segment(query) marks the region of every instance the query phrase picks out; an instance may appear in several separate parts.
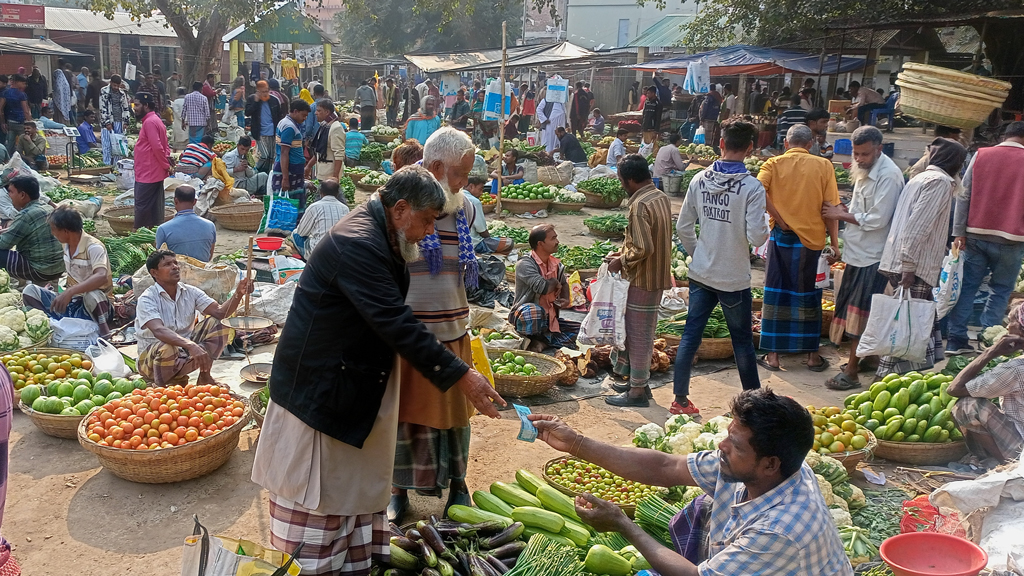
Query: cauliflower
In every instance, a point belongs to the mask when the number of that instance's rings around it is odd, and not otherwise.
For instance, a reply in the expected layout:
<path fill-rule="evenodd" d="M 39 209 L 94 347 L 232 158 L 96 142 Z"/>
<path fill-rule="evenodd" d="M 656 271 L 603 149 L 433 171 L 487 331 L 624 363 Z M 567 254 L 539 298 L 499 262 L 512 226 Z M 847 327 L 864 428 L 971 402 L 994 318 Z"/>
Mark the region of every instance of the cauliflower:
<path fill-rule="evenodd" d="M 690 453 L 692 450 L 693 443 L 691 438 L 682 433 L 666 436 L 661 446 L 663 451 L 671 454 L 684 455 Z"/>
<path fill-rule="evenodd" d="M 10 287 L 10 277 L 8 273 L 4 269 L 0 269 L 0 293 L 5 293 L 9 291 Z"/>
<path fill-rule="evenodd" d="M 5 325 L 0 325 L 0 351 L 12 351 L 18 349 L 20 346 L 20 342 L 17 333 L 9 327 Z"/>
<path fill-rule="evenodd" d="M 655 449 L 660 441 L 665 435 L 665 431 L 658 425 L 653 423 L 649 423 L 637 428 L 634 432 L 633 442 L 635 446 L 643 448 L 650 448 Z"/>
<path fill-rule="evenodd" d="M 728 425 L 732 422 L 732 418 L 724 416 L 717 416 L 710 419 L 703 427 L 705 432 L 709 432 L 714 434 L 726 432 Z"/>
<path fill-rule="evenodd" d="M 19 348 L 26 348 L 30 347 L 34 343 L 32 339 L 26 336 L 22 336 L 18 335 L 19 343 Z"/>
<path fill-rule="evenodd" d="M 686 424 L 692 422 L 692 420 L 688 415 L 682 414 L 673 415 L 665 422 L 664 429 L 667 435 L 671 435 L 677 432 Z"/>
<path fill-rule="evenodd" d="M 8 307 L 20 307 L 22 304 L 22 299 L 21 294 L 16 291 L 12 291 L 10 292 L 0 293 L 0 309 Z"/>
<path fill-rule="evenodd" d="M 805 458 L 805 463 L 813 470 L 818 466 L 820 466 L 822 455 L 816 451 L 812 450 L 808 454 Z"/>
<path fill-rule="evenodd" d="M 815 474 L 820 474 L 830 482 L 833 486 L 848 480 L 848 475 L 843 465 L 837 460 L 828 456 L 821 456 L 816 465 L 812 465 L 811 467 Z"/>
<path fill-rule="evenodd" d="M 697 438 L 693 440 L 693 450 L 696 452 L 710 450 L 717 450 L 717 443 L 715 435 L 709 432 L 705 432 L 700 434 Z"/>
<path fill-rule="evenodd" d="M 841 482 L 833 485 L 833 492 L 835 496 L 837 496 L 847 502 L 853 496 L 852 485 L 848 482 Z"/>
<path fill-rule="evenodd" d="M 19 309 L 12 307 L 8 307 L 0 310 L 0 324 L 1 324 L 9 328 L 15 333 L 23 331 L 26 329 L 26 314 Z"/>
<path fill-rule="evenodd" d="M 847 502 L 840 497 L 833 495 L 833 502 L 830 506 L 830 508 L 835 507 L 840 508 L 845 511 L 849 513 L 849 508 Z"/>
<path fill-rule="evenodd" d="M 29 337 L 37 341 L 42 339 L 48 335 L 51 331 L 49 318 L 42 311 L 34 310 L 39 314 L 34 314 L 30 311 L 25 322 L 25 330 Z"/>
<path fill-rule="evenodd" d="M 690 422 L 683 425 L 679 432 L 680 433 L 685 435 L 693 441 L 703 433 L 703 428 L 701 424 L 696 422 Z"/>
<path fill-rule="evenodd" d="M 1008 334 L 1008 330 L 1000 325 L 998 326 L 991 326 L 982 330 L 981 337 L 982 341 L 988 346 L 992 346 L 993 344 L 1004 336 Z"/>
<path fill-rule="evenodd" d="M 815 474 L 816 479 L 821 493 L 827 506 L 833 504 L 834 500 L 832 486 L 824 477 L 819 474 Z"/>
<path fill-rule="evenodd" d="M 853 521 L 850 513 L 839 508 L 831 508 L 830 506 L 829 511 L 834 522 L 838 526 L 849 526 L 853 524 Z"/>
<path fill-rule="evenodd" d="M 857 510 L 866 506 L 866 498 L 862 490 L 858 487 L 854 485 L 851 485 L 852 491 L 852 497 L 846 501 L 851 511 Z"/>

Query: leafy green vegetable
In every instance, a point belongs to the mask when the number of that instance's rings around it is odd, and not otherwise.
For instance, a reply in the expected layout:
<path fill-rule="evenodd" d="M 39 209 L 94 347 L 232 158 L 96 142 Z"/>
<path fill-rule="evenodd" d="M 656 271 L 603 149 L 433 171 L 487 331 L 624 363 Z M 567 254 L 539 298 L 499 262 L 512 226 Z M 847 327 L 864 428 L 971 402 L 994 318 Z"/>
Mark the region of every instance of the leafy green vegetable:
<path fill-rule="evenodd" d="M 66 184 L 62 184 L 55 187 L 45 194 L 56 204 L 67 199 L 83 201 L 89 199 L 92 195 L 75 186 Z"/>
<path fill-rule="evenodd" d="M 582 221 L 584 225 L 593 230 L 615 233 L 623 232 L 628 224 L 627 218 L 620 214 L 613 214 L 615 215 L 597 216 L 590 217 Z"/>
<path fill-rule="evenodd" d="M 555 254 L 568 271 L 599 268 L 603 262 L 604 257 L 608 254 L 619 250 L 619 246 L 607 241 L 598 241 L 589 247 L 560 245 Z"/>
<path fill-rule="evenodd" d="M 704 169 L 691 169 L 683 172 L 681 181 L 680 186 L 680 192 L 685 193 L 688 189 L 691 182 L 694 177 Z"/>
<path fill-rule="evenodd" d="M 488 231 L 491 236 L 500 237 L 507 237 L 512 238 L 515 243 L 520 244 L 529 242 L 529 232 L 526 228 L 518 227 L 510 227 L 500 220 L 493 220 L 488 225 Z"/>
<path fill-rule="evenodd" d="M 842 168 L 837 167 L 835 170 L 835 174 L 837 183 L 843 184 L 847 184 L 851 182 L 850 178 L 850 174 L 849 170 Z"/>
<path fill-rule="evenodd" d="M 95 233 L 96 229 L 95 221 L 91 219 L 83 219 L 83 231 L 90 233 Z"/>
<path fill-rule="evenodd" d="M 371 142 L 364 145 L 360 153 L 359 160 L 362 162 L 376 163 L 378 164 L 382 162 L 384 158 L 384 152 L 387 148 L 386 144 L 375 142 Z"/>
<path fill-rule="evenodd" d="M 626 192 L 617 178 L 613 177 L 600 177 L 590 179 L 583 181 L 576 185 L 577 189 L 584 192 L 601 195 L 605 202 L 610 203 L 620 201 L 627 196 Z"/>

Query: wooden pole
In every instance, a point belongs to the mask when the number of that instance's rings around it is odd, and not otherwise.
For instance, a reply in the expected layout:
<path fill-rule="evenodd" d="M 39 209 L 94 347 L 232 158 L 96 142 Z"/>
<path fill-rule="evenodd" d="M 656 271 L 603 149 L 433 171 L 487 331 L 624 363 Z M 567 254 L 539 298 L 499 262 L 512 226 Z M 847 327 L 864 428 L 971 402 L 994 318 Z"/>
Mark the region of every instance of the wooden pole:
<path fill-rule="evenodd" d="M 502 26 L 502 57 L 498 81 L 500 82 L 501 98 L 499 113 L 499 166 L 497 170 L 497 188 L 499 200 L 501 196 L 502 182 L 501 175 L 502 171 L 504 148 L 504 112 L 506 97 L 506 91 L 505 74 L 507 58 L 507 22 L 503 21 Z"/>
<path fill-rule="evenodd" d="M 253 250 L 254 236 L 249 236 L 248 245 L 248 251 L 246 271 L 246 278 L 250 283 L 252 280 L 252 272 Z M 250 309 L 250 292 L 247 290 L 244 296 L 244 316 L 248 317 Z"/>

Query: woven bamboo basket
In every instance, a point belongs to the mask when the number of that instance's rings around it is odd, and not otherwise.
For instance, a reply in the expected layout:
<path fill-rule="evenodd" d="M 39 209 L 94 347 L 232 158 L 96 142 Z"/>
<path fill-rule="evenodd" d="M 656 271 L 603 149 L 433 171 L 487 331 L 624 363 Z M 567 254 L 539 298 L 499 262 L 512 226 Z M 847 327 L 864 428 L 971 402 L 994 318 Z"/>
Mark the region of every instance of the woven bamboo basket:
<path fill-rule="evenodd" d="M 386 144 L 390 143 L 396 138 L 400 138 L 400 133 L 392 136 L 388 136 L 379 134 L 373 134 L 373 138 L 375 142 Z"/>
<path fill-rule="evenodd" d="M 52 337 L 52 333 L 48 333 L 44 338 L 32 343 L 30 346 L 17 349 L 15 352 L 28 350 L 37 348 L 44 347 L 49 344 Z"/>
<path fill-rule="evenodd" d="M 985 121 L 993 109 L 1001 106 L 988 98 L 972 98 L 960 96 L 913 81 L 898 78 L 896 85 L 900 87 L 900 106 L 903 112 L 925 121 L 958 127 L 970 131 Z"/>
<path fill-rule="evenodd" d="M 212 472 L 222 466 L 236 449 L 241 430 L 250 421 L 248 401 L 240 396 L 232 395 L 245 404 L 245 412 L 235 423 L 216 434 L 184 445 L 156 450 L 127 450 L 100 445 L 88 439 L 87 427 L 88 419 L 83 418 L 77 429 L 77 436 L 81 446 L 96 455 L 102 466 L 118 477 L 134 482 L 152 484 L 168 483 L 194 479 Z"/>
<path fill-rule="evenodd" d="M 866 447 L 862 449 L 840 453 L 833 453 L 828 455 L 841 462 L 844 466 L 850 475 L 856 470 L 858 463 L 867 459 L 876 453 L 879 442 L 872 433 L 868 430 L 868 443 Z"/>
<path fill-rule="evenodd" d="M 752 298 L 752 311 L 756 312 L 757 311 L 761 311 L 763 307 L 763 298 Z"/>
<path fill-rule="evenodd" d="M 349 177 L 353 182 L 353 183 L 357 183 L 366 176 L 366 173 L 345 171 L 344 175 Z"/>
<path fill-rule="evenodd" d="M 77 354 L 83 359 L 87 359 L 91 362 L 95 360 L 90 355 L 84 352 L 72 349 L 55 347 L 39 346 L 34 346 L 22 349 L 32 354 L 43 354 L 49 356 L 59 356 L 66 355 L 71 356 Z"/>
<path fill-rule="evenodd" d="M 482 212 L 486 214 L 487 213 L 493 213 L 495 209 L 497 203 L 495 202 L 489 202 L 491 203 L 482 204 Z"/>
<path fill-rule="evenodd" d="M 697 358 L 703 360 L 718 360 L 728 358 L 733 356 L 733 348 L 731 338 L 703 338 L 697 352 Z"/>
<path fill-rule="evenodd" d="M 515 269 L 506 267 L 505 274 L 506 281 L 511 284 L 514 284 L 515 280 Z"/>
<path fill-rule="evenodd" d="M 265 416 L 264 411 L 265 413 L 266 408 L 263 404 L 259 394 L 259 390 L 250 393 L 249 400 L 251 409 L 251 413 L 258 427 L 262 428 Z"/>
<path fill-rule="evenodd" d="M 830 333 L 830 327 L 834 317 L 834 310 L 822 310 L 821 333 L 822 337 L 829 337 Z"/>
<path fill-rule="evenodd" d="M 603 239 L 620 240 L 624 238 L 624 231 L 618 232 L 599 230 L 592 228 L 588 226 L 588 230 L 591 235 Z"/>
<path fill-rule="evenodd" d="M 557 202 L 552 202 L 551 206 L 552 210 L 559 212 L 580 212 L 585 205 L 584 203 Z"/>
<path fill-rule="evenodd" d="M 1012 86 L 1010 83 L 986 77 L 980 76 L 942 67 L 918 63 L 904 63 L 904 70 L 940 81 L 953 83 L 957 86 L 969 85 L 988 90 L 1008 92 Z"/>
<path fill-rule="evenodd" d="M 517 200 L 505 198 L 500 198 L 501 210 L 507 210 L 514 214 L 521 214 L 529 212 L 535 212 L 548 209 L 551 204 L 551 200 L 546 199 L 530 200 Z"/>
<path fill-rule="evenodd" d="M 537 353 L 517 349 L 515 353 L 524 357 L 539 370 L 540 374 L 531 376 L 493 374 L 495 389 L 498 393 L 504 396 L 525 397 L 544 393 L 553 387 L 566 368 L 562 362 L 552 357 Z M 503 354 L 506 350 L 493 349 L 488 351 L 489 358 L 493 359 Z"/>
<path fill-rule="evenodd" d="M 681 336 L 672 334 L 657 334 L 655 339 L 664 339 L 669 346 L 679 346 L 681 340 Z"/>
<path fill-rule="evenodd" d="M 581 190 L 587 199 L 584 206 L 594 208 L 602 208 L 606 209 L 615 208 L 621 205 L 622 201 L 621 199 L 613 202 L 606 201 L 601 195 L 588 192 Z"/>
<path fill-rule="evenodd" d="M 21 411 L 28 416 L 35 426 L 46 434 L 56 437 L 70 439 L 76 438 L 79 425 L 86 416 L 76 415 L 58 415 L 42 413 L 34 410 L 20 401 L 20 396 L 19 394 L 18 406 Z"/>
<path fill-rule="evenodd" d="M 264 211 L 263 204 L 258 202 L 225 205 L 211 208 L 210 213 L 223 228 L 230 230 L 249 232 L 258 232 Z"/>
<path fill-rule="evenodd" d="M 135 230 L 134 223 L 134 206 L 123 206 L 109 209 L 103 214 L 115 235 L 128 236 Z M 168 221 L 173 218 L 176 212 L 172 208 L 164 207 L 164 222 Z"/>
<path fill-rule="evenodd" d="M 368 192 L 374 192 L 383 185 L 375 184 L 370 184 L 360 181 L 355 183 L 356 188 Z"/>
<path fill-rule="evenodd" d="M 545 463 L 542 469 L 543 478 L 549 485 L 563 494 L 572 498 L 583 494 L 583 492 L 577 492 L 560 484 L 547 474 L 548 468 L 552 465 L 558 463 L 564 458 L 575 458 L 567 454 L 562 457 L 555 458 L 550 460 Z M 630 519 L 634 518 L 636 509 L 635 505 L 627 504 L 616 504 Z"/>
<path fill-rule="evenodd" d="M 917 465 L 944 465 L 950 462 L 958 460 L 968 453 L 968 449 L 965 441 L 959 441 L 943 443 L 903 442 L 897 442 L 878 440 L 873 454 L 877 457 L 896 462 Z"/>

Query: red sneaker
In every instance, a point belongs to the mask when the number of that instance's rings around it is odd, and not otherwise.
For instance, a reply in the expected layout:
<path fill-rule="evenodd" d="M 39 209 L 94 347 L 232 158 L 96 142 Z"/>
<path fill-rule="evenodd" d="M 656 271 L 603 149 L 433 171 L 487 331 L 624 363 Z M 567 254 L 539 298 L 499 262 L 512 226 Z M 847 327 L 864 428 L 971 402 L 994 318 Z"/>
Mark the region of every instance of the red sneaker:
<path fill-rule="evenodd" d="M 683 414 L 690 415 L 699 415 L 699 410 L 692 402 L 688 400 L 686 405 L 681 405 L 677 402 L 673 401 L 668 412 L 675 415 Z"/>

